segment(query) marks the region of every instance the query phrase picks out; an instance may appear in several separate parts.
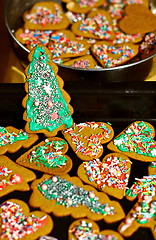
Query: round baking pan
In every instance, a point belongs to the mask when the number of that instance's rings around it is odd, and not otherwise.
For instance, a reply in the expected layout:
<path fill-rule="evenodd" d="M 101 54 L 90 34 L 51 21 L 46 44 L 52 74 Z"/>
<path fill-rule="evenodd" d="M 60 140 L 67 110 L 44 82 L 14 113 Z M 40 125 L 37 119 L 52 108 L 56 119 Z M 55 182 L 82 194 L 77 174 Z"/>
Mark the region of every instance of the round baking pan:
<path fill-rule="evenodd" d="M 148 75 L 152 67 L 153 59 L 156 53 L 144 59 L 135 62 L 111 68 L 85 69 L 76 68 L 65 66 L 61 64 L 57 64 L 59 68 L 59 73 L 60 77 L 62 77 L 64 81 L 95 81 L 114 82 L 137 81 L 144 81 Z M 28 63 L 28 56 L 29 50 L 23 45 L 15 38 L 14 33 L 17 29 L 23 25 L 22 20 L 22 16 L 25 11 L 31 8 L 34 3 L 44 1 L 42 0 L 6 0 L 5 11 L 5 20 L 8 31 L 10 36 L 11 42 L 15 51 L 21 62 L 27 65 Z M 54 2 L 61 3 L 61 0 L 53 0 Z"/>

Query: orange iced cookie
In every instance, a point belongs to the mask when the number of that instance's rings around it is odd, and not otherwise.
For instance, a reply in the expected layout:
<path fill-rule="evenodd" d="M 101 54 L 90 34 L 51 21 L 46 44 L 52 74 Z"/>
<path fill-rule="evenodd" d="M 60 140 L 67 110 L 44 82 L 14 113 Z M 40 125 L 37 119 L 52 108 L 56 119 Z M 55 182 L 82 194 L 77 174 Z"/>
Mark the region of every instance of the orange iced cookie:
<path fill-rule="evenodd" d="M 134 159 L 142 161 L 149 162 L 156 161 L 156 143 L 154 139 L 155 135 L 155 130 L 153 126 L 150 123 L 142 121 L 137 121 L 132 123 L 116 137 L 107 145 L 108 149 L 112 150 L 113 151 L 122 153 Z"/>
<path fill-rule="evenodd" d="M 92 53 L 98 61 L 104 68 L 108 68 L 118 66 L 123 64 L 127 62 L 131 59 L 137 55 L 138 51 L 138 46 L 131 43 L 114 44 L 110 42 L 106 41 L 98 41 L 91 47 L 91 51 Z"/>
<path fill-rule="evenodd" d="M 30 63 L 26 69 L 26 78 L 25 89 L 27 93 L 22 103 L 25 109 L 23 118 L 26 122 L 25 128 L 26 132 L 34 133 L 44 133 L 48 137 L 55 136 L 59 130 L 63 130 L 72 126 L 73 122 L 72 116 L 73 110 L 69 103 L 70 101 L 70 97 L 67 92 L 63 88 L 63 81 L 57 74 L 58 68 L 56 64 L 52 60 L 51 52 L 43 45 L 39 44 L 29 53 L 29 59 Z"/>
<path fill-rule="evenodd" d="M 53 176 L 45 174 L 40 179 L 34 180 L 31 186 L 32 191 L 32 195 L 30 197 L 29 202 L 30 206 L 35 208 L 39 208 L 43 211 L 50 213 L 50 212 L 57 216 L 61 217 L 70 215 L 74 218 L 81 218 L 85 217 L 89 218 L 94 221 L 103 220 L 108 223 L 116 222 L 124 218 L 125 214 L 120 205 L 117 201 L 111 201 L 105 193 L 99 192 L 95 190 L 92 186 L 87 185 L 83 185 L 81 180 L 77 177 L 71 177 L 67 174 L 59 176 L 53 175 Z"/>
<path fill-rule="evenodd" d="M 92 38 L 102 40 L 110 40 L 114 39 L 114 33 L 112 25 L 112 19 L 109 13 L 105 10 L 100 9 L 96 11 L 91 11 L 84 20 L 78 21 L 72 24 L 71 28 L 74 34 L 88 38 Z"/>
<path fill-rule="evenodd" d="M 84 239 L 95 239 L 116 240 L 123 240 L 122 236 L 118 233 L 113 230 L 110 230 L 108 229 L 100 231 L 99 227 L 94 221 L 85 218 L 83 219 L 76 220 L 70 224 L 68 231 L 68 240 L 78 240 L 83 238 Z"/>
<path fill-rule="evenodd" d="M 57 137 L 52 137 L 54 138 L 48 138 L 41 142 L 35 146 L 33 146 L 30 150 L 19 157 L 16 161 L 19 164 L 26 167 L 50 174 L 58 174 L 58 175 L 69 172 L 72 167 L 72 162 L 71 158 L 67 155 L 65 155 L 68 149 L 68 145 L 66 141 L 62 139 Z"/>
<path fill-rule="evenodd" d="M 127 187 L 131 168 L 131 163 L 129 158 L 119 153 L 111 153 L 109 154 L 108 154 L 103 158 L 102 163 L 99 159 L 95 159 L 88 162 L 83 162 L 79 167 L 77 173 L 81 180 L 88 184 L 89 184 L 108 194 L 117 198 L 121 199 L 125 196 L 125 192 Z"/>
<path fill-rule="evenodd" d="M 28 182 L 33 181 L 36 177 L 36 175 L 31 171 L 21 166 L 20 166 L 12 161 L 7 156 L 1 155 L 0 158 L 0 197 L 1 197 L 7 194 L 16 190 L 21 191 L 26 191 L 30 190 L 30 186 L 29 188 Z"/>
<path fill-rule="evenodd" d="M 93 159 L 98 158 L 102 155 L 103 151 L 103 147 L 102 144 L 104 144 L 108 142 L 112 139 L 114 135 L 114 131 L 112 127 L 108 124 L 103 122 L 83 122 L 85 123 L 80 123 L 78 124 L 74 123 L 72 127 L 64 130 L 62 132 L 65 138 L 77 156 L 82 160 L 88 161 Z"/>
<path fill-rule="evenodd" d="M 11 126 L 6 126 L 8 127 L 0 127 L 0 154 L 4 154 L 7 152 L 13 153 L 17 151 L 21 148 L 28 148 L 34 143 L 38 140 L 38 138 L 37 134 L 29 134 L 21 129 L 17 129 Z"/>
<path fill-rule="evenodd" d="M 14 239 L 19 240 L 17 239 L 28 240 L 34 240 L 45 234 L 49 234 L 51 231 L 53 227 L 53 222 L 51 218 L 48 214 L 45 213 L 40 211 L 36 211 L 30 212 L 28 205 L 24 202 L 20 200 L 16 199 L 9 199 L 1 204 L 0 207 L 0 239 L 3 240 Z"/>
<path fill-rule="evenodd" d="M 70 22 L 64 13 L 61 5 L 55 2 L 48 2 L 44 1 L 42 2 L 38 2 L 34 4 L 30 10 L 25 12 L 23 17 L 24 19 L 24 28 L 34 30 L 34 29 L 41 30 L 57 30 L 66 28 L 69 26 Z"/>

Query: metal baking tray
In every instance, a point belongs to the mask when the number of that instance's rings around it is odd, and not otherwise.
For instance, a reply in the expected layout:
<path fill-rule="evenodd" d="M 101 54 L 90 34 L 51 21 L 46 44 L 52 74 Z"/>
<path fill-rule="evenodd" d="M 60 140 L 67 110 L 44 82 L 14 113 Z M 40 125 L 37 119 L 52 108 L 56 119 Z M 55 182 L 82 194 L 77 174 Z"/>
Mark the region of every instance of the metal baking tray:
<path fill-rule="evenodd" d="M 88 121 L 97 121 L 110 122 L 115 131 L 115 135 L 119 133 L 132 122 L 136 120 L 142 120 L 150 122 L 156 129 L 156 85 L 154 82 L 122 83 L 109 83 L 106 88 L 104 85 L 86 82 L 66 82 L 64 88 L 69 94 L 71 97 L 71 104 L 74 109 L 73 119 L 76 123 Z M 11 125 L 19 129 L 24 128 L 25 124 L 23 117 L 24 108 L 22 106 L 22 100 L 26 93 L 24 89 L 24 84 L 20 83 L 14 84 L 0 83 L 0 126 L 7 126 Z M 56 217 L 52 214 L 50 214 L 54 222 L 54 227 L 50 235 L 60 240 L 68 240 L 67 231 L 69 226 L 74 220 L 71 216 L 65 217 Z M 147 168 L 149 164 L 144 162 L 132 160 L 133 161 L 129 184 L 130 187 L 132 185 L 136 177 L 140 178 L 147 175 Z M 150 231 L 145 228 L 140 228 L 137 232 L 130 237 L 124 239 L 126 240 L 154 240 Z M 11 198 L 17 198 L 27 202 L 31 194 L 31 191 L 25 192 L 15 191 L 1 198 L 0 203 Z M 76 175 L 77 167 L 83 162 L 77 158 L 74 153 L 69 147 L 68 155 L 75 161 L 72 169 L 69 173 L 72 177 Z M 109 198 L 119 201 L 126 214 L 131 208 L 135 201 L 129 201 L 124 198 L 121 201 L 111 197 Z M 117 228 L 120 222 L 111 224 L 107 224 L 103 221 L 98 221 L 98 223 L 100 230 L 109 229 L 117 230 Z M 5 153 L 9 158 L 14 161 L 28 149 L 21 148 L 17 153 Z M 42 172 L 34 171 L 39 179 L 42 175 Z M 39 134 L 40 140 L 44 138 L 43 134 Z M 105 148 L 104 155 L 110 151 Z M 35 209 L 29 208 L 32 212 Z M 61 136 L 60 132 L 58 135 Z"/>
<path fill-rule="evenodd" d="M 117 82 L 140 81 L 144 81 L 147 77 L 151 70 L 153 61 L 153 58 L 156 54 L 156 52 L 144 59 L 139 59 L 135 62 L 133 62 L 123 65 L 111 68 L 84 69 L 70 67 L 61 64 L 57 64 L 59 67 L 59 75 L 66 81 L 80 81 L 78 80 L 86 81 L 86 80 L 99 82 L 97 81 L 106 82 Z M 24 12 L 32 7 L 34 3 L 44 1 L 42 0 L 6 0 L 5 9 L 5 21 L 7 29 L 8 30 L 12 46 L 20 60 L 26 65 L 28 64 L 28 56 L 29 50 L 23 45 L 15 38 L 14 33 L 17 29 L 23 26 L 22 16 Z M 45 0 L 48 1 L 53 1 L 59 3 L 63 2 L 60 0 Z"/>

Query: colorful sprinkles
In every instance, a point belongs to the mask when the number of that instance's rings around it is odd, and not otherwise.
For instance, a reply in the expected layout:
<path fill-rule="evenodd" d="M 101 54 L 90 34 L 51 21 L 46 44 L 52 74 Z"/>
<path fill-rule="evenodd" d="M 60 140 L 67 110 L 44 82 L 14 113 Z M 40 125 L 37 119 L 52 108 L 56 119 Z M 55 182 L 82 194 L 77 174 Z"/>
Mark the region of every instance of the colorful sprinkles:
<path fill-rule="evenodd" d="M 20 206 L 20 205 L 10 201 L 6 201 L 8 202 L 3 203 L 0 207 L 2 211 L 0 215 L 2 223 L 0 236 L 3 240 L 3 238 L 11 240 L 15 240 L 20 239 L 35 232 L 39 229 L 46 224 L 46 216 L 44 216 L 41 218 L 37 217 L 33 215 L 25 216 Z"/>
<path fill-rule="evenodd" d="M 105 162 L 101 162 L 99 159 L 95 159 L 91 161 L 87 162 L 84 163 L 84 167 L 86 171 L 87 176 L 90 182 L 94 182 L 96 183 L 98 188 L 101 189 L 105 187 L 106 186 L 121 189 L 125 189 L 128 183 L 129 175 L 128 170 L 129 172 L 129 168 L 127 166 L 127 162 L 129 162 L 129 160 L 123 160 L 123 158 L 113 155 L 109 157 L 108 157 Z"/>
<path fill-rule="evenodd" d="M 38 185 L 38 190 L 43 194 L 45 198 L 51 200 L 55 200 L 57 205 L 58 204 L 64 206 L 67 208 L 70 207 L 78 207 L 81 205 L 85 206 L 94 213 L 106 215 L 115 215 L 114 208 L 110 206 L 109 207 L 109 203 L 103 204 L 99 201 L 99 198 L 95 195 L 94 191 L 89 192 L 81 187 L 76 187 L 78 186 L 74 185 L 69 181 L 58 176 L 53 176 L 52 178 L 46 179 Z"/>

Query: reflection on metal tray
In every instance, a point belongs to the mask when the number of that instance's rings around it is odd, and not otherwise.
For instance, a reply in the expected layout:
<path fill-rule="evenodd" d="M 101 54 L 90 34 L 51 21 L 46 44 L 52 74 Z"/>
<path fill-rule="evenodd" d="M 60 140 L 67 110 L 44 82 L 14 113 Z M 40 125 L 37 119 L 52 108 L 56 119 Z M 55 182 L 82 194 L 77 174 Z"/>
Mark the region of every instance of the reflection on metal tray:
<path fill-rule="evenodd" d="M 76 123 L 88 121 L 101 121 L 105 122 L 109 121 L 114 129 L 115 135 L 128 126 L 128 124 L 135 120 L 145 120 L 151 123 L 156 129 L 156 109 L 155 105 L 156 93 L 156 84 L 151 82 L 135 83 L 110 84 L 106 87 L 95 83 L 90 84 L 85 82 L 81 83 L 75 82 L 66 82 L 63 88 L 68 92 L 71 97 L 71 104 L 74 109 L 73 119 Z M 24 89 L 24 84 L 12 84 L 0 84 L 0 126 L 7 126 L 11 125 L 19 129 L 24 127 L 25 123 L 22 118 L 24 110 L 22 106 L 22 100 L 26 93 Z M 66 217 L 57 217 L 52 214 L 50 214 L 54 222 L 54 228 L 51 235 L 59 240 L 67 240 L 67 229 L 74 219 L 70 216 Z M 129 181 L 129 187 L 133 184 L 135 177 L 140 178 L 147 175 L 147 170 L 149 163 L 132 160 L 133 164 Z M 149 230 L 141 227 L 134 235 L 125 239 L 128 240 L 136 240 L 140 239 L 145 240 L 154 240 Z M 1 198 L 0 203 L 1 203 L 5 200 L 12 198 L 17 198 L 28 202 L 31 192 L 20 192 L 16 191 Z M 73 151 L 69 148 L 68 154 L 74 161 L 73 167 L 69 174 L 74 177 L 77 173 L 77 167 L 83 162 L 77 158 Z M 117 230 L 119 223 L 107 224 L 103 221 L 97 221 L 101 230 L 108 229 Z M 123 198 L 122 200 L 118 200 L 127 214 L 134 204 L 135 200 L 131 202 Z M 28 150 L 22 148 L 17 153 L 5 153 L 9 158 L 14 161 L 23 153 Z M 39 179 L 42 175 L 42 172 L 34 171 Z M 108 153 L 110 152 L 105 147 L 103 156 Z M 40 140 L 42 140 L 45 136 L 39 134 Z M 61 133 L 57 134 L 62 137 Z M 115 198 L 111 197 L 111 199 L 116 200 Z"/>

